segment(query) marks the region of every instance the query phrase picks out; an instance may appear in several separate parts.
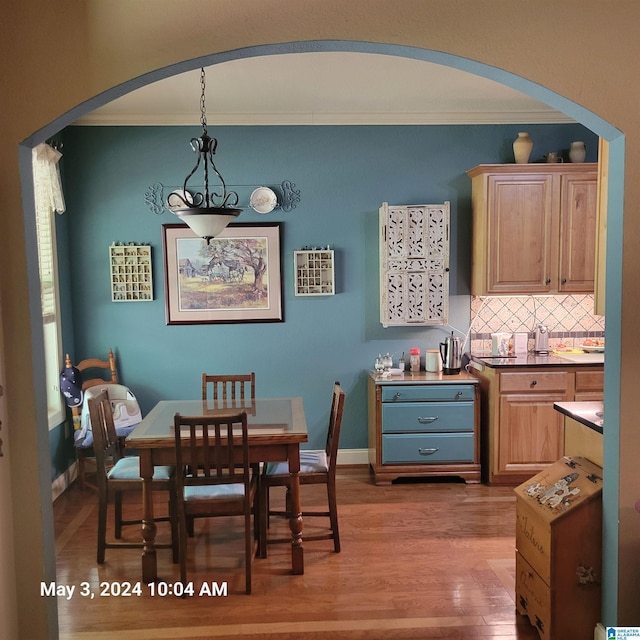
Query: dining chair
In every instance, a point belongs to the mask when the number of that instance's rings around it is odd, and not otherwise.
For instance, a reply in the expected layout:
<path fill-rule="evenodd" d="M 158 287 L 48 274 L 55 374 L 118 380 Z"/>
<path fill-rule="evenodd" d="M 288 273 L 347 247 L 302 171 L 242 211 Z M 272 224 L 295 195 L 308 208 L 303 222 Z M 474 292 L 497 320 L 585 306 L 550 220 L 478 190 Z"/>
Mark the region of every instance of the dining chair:
<path fill-rule="evenodd" d="M 82 378 L 82 390 L 85 391 L 93 386 L 119 383 L 115 357 L 110 347 L 106 360 L 98 358 L 89 358 L 81 361 L 74 366 L 80 371 Z M 96 488 L 93 484 L 87 481 L 86 462 L 91 462 L 95 465 L 95 456 L 91 456 L 91 447 L 76 446 L 76 450 L 78 465 L 78 479 L 81 486 Z M 81 419 L 82 405 L 71 408 L 73 424 L 75 429 L 79 424 Z M 67 353 L 65 366 L 69 368 L 73 366 L 70 358 Z M 121 447 L 124 447 L 124 437 L 119 442 Z"/>
<path fill-rule="evenodd" d="M 202 373 L 202 399 L 207 401 L 209 389 L 212 389 L 212 399 L 221 401 L 236 400 L 244 400 L 248 398 L 255 399 L 255 372 L 248 374 L 239 374 L 235 375 L 229 374 L 213 375 Z"/>
<path fill-rule="evenodd" d="M 251 527 L 252 506 L 257 490 L 257 479 L 250 470 L 247 418 L 246 411 L 222 416 L 184 416 L 177 413 L 174 418 L 174 426 L 177 472 L 176 483 L 178 521 L 178 541 L 181 583 L 186 586 L 187 517 L 211 517 L 239 515 L 244 516 L 246 594 L 251 594 L 251 572 L 253 539 Z"/>
<path fill-rule="evenodd" d="M 141 519 L 131 520 L 124 520 L 122 516 L 122 500 L 124 492 L 141 491 L 143 482 L 140 476 L 140 461 L 138 456 L 124 456 L 118 441 L 113 420 L 111 404 L 106 388 L 95 388 L 87 391 L 86 399 L 89 409 L 97 467 L 97 484 L 99 499 L 97 561 L 99 565 L 105 562 L 105 550 L 109 548 L 143 548 L 143 542 L 106 542 L 106 530 L 109 496 L 113 491 L 115 508 L 115 539 L 120 540 L 123 526 L 143 524 Z M 169 516 L 155 518 L 154 522 L 170 521 L 171 525 L 171 543 L 157 545 L 158 548 L 172 548 L 174 562 L 178 562 L 178 543 L 175 498 L 175 468 L 171 466 L 156 466 L 154 472 L 151 489 L 167 491 L 169 496 Z"/>
<path fill-rule="evenodd" d="M 255 372 L 248 374 L 202 374 L 202 400 L 213 399 L 224 405 L 228 403 L 240 402 L 242 409 L 250 413 L 252 409 L 247 400 L 255 401 Z M 187 518 L 187 527 L 189 536 L 194 537 L 194 525 L 193 518 Z M 253 473 L 260 474 L 260 465 L 256 464 L 252 466 Z M 258 537 L 258 530 L 259 518 L 254 519 L 256 537 Z"/>
<path fill-rule="evenodd" d="M 304 541 L 332 539 L 334 543 L 334 552 L 341 552 L 338 522 L 336 491 L 336 463 L 345 397 L 345 393 L 338 382 L 334 382 L 325 450 L 320 452 L 300 451 L 300 468 L 299 479 L 300 485 L 311 484 L 327 484 L 328 511 L 302 511 L 302 517 L 329 517 L 330 531 L 323 534 L 304 536 Z M 269 515 L 285 515 L 290 517 L 290 480 L 288 462 L 265 463 L 260 479 L 259 486 L 260 494 L 258 500 L 260 510 L 259 537 L 259 557 L 267 557 L 267 544 L 291 542 L 291 538 L 281 539 L 268 539 Z M 286 511 L 270 511 L 269 502 L 270 487 L 283 486 L 287 488 L 286 497 Z"/>

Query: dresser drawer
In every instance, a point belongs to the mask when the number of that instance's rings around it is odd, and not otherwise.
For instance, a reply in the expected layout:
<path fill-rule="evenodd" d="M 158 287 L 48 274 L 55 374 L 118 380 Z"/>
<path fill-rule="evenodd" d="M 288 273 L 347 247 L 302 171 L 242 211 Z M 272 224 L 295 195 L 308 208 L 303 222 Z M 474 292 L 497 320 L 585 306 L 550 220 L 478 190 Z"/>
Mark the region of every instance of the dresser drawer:
<path fill-rule="evenodd" d="M 542 372 L 541 371 L 528 373 L 504 373 L 500 374 L 500 391 L 503 393 L 507 392 L 558 391 L 564 392 L 568 389 L 569 383 L 569 377 L 567 372 Z"/>
<path fill-rule="evenodd" d="M 397 463 L 420 463 L 425 464 L 439 462 L 474 462 L 474 433 L 415 434 L 386 434 L 382 436 L 382 464 Z"/>
<path fill-rule="evenodd" d="M 382 433 L 405 432 L 472 432 L 474 428 L 474 402 L 407 402 L 405 403 L 388 403 L 382 405 Z"/>
<path fill-rule="evenodd" d="M 441 385 L 434 384 L 432 385 L 389 385 L 382 388 L 382 403 L 392 402 L 401 403 L 401 402 L 430 401 L 473 401 L 475 396 L 475 386 L 455 384 Z"/>

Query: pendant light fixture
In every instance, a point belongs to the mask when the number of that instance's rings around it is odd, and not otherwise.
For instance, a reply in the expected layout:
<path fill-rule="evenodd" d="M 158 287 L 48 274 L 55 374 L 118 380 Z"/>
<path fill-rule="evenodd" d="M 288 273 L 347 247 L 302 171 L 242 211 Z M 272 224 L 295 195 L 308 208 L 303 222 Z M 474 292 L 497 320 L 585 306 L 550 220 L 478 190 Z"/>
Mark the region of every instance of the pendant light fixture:
<path fill-rule="evenodd" d="M 215 165 L 213 158 L 217 147 L 217 140 L 209 136 L 207 130 L 205 91 L 205 70 L 201 67 L 201 122 L 203 130 L 200 138 L 192 138 L 190 142 L 192 148 L 197 155 L 197 160 L 193 169 L 184 180 L 182 192 L 173 192 L 172 196 L 174 200 L 170 210 L 190 227 L 197 235 L 209 241 L 221 233 L 228 224 L 241 213 L 241 209 L 237 208 L 238 196 L 235 191 L 227 191 L 225 182 Z M 201 165 L 204 175 L 204 191 L 188 192 L 188 183 Z M 212 171 L 220 182 L 221 192 L 215 191 L 210 191 L 209 180 Z"/>

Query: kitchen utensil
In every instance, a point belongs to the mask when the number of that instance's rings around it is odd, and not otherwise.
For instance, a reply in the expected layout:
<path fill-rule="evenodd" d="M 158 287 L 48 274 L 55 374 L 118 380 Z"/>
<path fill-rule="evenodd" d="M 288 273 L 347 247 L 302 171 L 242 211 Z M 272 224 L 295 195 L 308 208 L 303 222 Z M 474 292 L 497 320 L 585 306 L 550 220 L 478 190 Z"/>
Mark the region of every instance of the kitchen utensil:
<path fill-rule="evenodd" d="M 545 325 L 539 324 L 536 329 L 535 336 L 535 352 L 541 354 L 548 354 L 548 329 Z"/>
<path fill-rule="evenodd" d="M 450 337 L 446 337 L 445 342 L 440 343 L 440 352 L 443 363 L 443 375 L 454 375 L 460 373 L 461 365 L 461 343 L 459 338 L 454 337 L 452 332 Z"/>

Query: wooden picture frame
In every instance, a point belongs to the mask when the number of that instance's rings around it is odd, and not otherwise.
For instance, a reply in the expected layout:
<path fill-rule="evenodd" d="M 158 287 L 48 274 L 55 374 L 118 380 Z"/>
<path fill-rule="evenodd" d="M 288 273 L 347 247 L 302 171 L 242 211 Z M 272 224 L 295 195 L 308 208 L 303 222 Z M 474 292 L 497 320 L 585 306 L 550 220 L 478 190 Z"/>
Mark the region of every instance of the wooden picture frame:
<path fill-rule="evenodd" d="M 218 236 L 208 241 L 198 237 L 186 224 L 163 224 L 163 242 L 166 320 L 167 324 L 196 324 L 262 322 L 284 322 L 281 270 L 280 231 L 281 223 L 236 223 L 229 226 Z"/>

